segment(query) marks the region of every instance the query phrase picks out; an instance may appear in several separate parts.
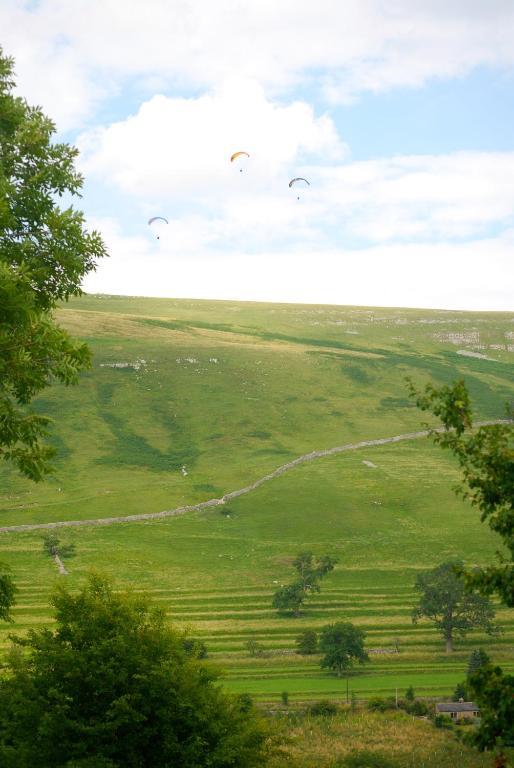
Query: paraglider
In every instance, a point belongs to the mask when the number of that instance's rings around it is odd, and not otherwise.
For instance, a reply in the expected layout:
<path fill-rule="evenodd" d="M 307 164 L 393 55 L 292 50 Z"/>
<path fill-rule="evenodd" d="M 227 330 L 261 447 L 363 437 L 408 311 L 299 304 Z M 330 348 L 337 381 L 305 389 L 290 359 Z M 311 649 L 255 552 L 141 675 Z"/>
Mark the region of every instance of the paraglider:
<path fill-rule="evenodd" d="M 232 163 L 237 160 L 239 160 L 243 157 L 249 158 L 251 156 L 245 151 L 238 151 L 234 153 L 233 153 L 230 158 L 230 162 Z M 244 171 L 242 167 L 239 168 L 240 172 Z"/>
<path fill-rule="evenodd" d="M 310 186 L 310 182 L 306 179 L 302 177 L 296 177 L 292 179 L 291 179 L 288 185 L 290 189 L 291 188 L 302 183 L 307 184 L 305 185 Z M 297 195 L 297 200 L 299 200 L 301 196 Z"/>
<path fill-rule="evenodd" d="M 168 220 L 164 217 L 158 216 L 154 216 L 156 217 L 151 217 L 148 221 L 149 226 L 153 224 L 153 223 L 157 221 L 161 221 L 165 223 L 165 224 L 169 224 Z M 159 235 L 157 235 L 157 239 L 161 239 Z"/>

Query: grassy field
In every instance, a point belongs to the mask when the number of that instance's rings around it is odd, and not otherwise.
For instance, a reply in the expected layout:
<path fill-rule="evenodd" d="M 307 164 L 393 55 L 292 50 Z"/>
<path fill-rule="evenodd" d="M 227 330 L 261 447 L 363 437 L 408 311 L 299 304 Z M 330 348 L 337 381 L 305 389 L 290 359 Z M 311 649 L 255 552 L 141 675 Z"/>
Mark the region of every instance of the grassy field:
<path fill-rule="evenodd" d="M 60 310 L 61 323 L 92 345 L 95 364 L 75 388 L 53 387 L 40 398 L 36 407 L 56 418 L 53 440 L 59 452 L 55 476 L 35 487 L 6 466 L 0 470 L 0 525 L 88 519 L 162 511 L 212 498 L 242 487 L 300 455 L 315 450 L 420 430 L 423 417 L 408 400 L 404 378 L 408 374 L 419 384 L 466 379 L 479 419 L 501 418 L 513 394 L 514 318 L 512 314 L 254 304 L 87 296 Z M 481 644 L 507 668 L 514 668 L 514 612 L 498 611 L 504 633 L 495 639 L 472 633 L 448 660 L 440 639 L 428 623 L 411 624 L 415 573 L 456 555 L 471 564 L 490 561 L 499 544 L 472 508 L 452 493 L 460 475 L 453 460 L 423 439 L 334 455 L 302 465 L 220 508 L 162 520 L 62 530 L 61 538 L 76 544 L 77 556 L 67 562 L 69 584 L 78 586 L 92 568 L 111 574 L 120 585 L 149 591 L 176 622 L 207 642 L 211 660 L 226 669 L 225 685 L 235 691 L 249 691 L 261 699 L 277 700 L 284 689 L 298 699 L 345 696 L 342 683 L 319 669 L 318 660 L 293 653 L 298 633 L 343 618 L 365 628 L 368 648 L 391 652 L 372 655 L 372 662 L 349 683 L 359 697 L 413 685 L 419 693 L 436 696 L 450 691 L 463 676 L 469 651 Z M 50 623 L 49 592 L 59 579 L 53 562 L 43 553 L 40 532 L 1 534 L 0 559 L 9 563 L 20 588 L 15 631 Z M 292 557 L 302 548 L 337 556 L 340 562 L 298 619 L 280 617 L 270 608 L 273 590 L 290 579 Z M 250 638 L 263 644 L 265 655 L 251 659 L 245 646 Z M 5 648 L 11 627 L 0 627 L 0 642 Z"/>
<path fill-rule="evenodd" d="M 272 763 L 273 768 L 331 768 L 345 765 L 344 760 L 349 756 L 365 753 L 381 756 L 391 768 L 452 768 L 457 765 L 469 768 L 491 768 L 491 754 L 480 754 L 464 744 L 448 731 L 435 729 L 431 723 L 394 712 L 378 714 L 358 710 L 354 712 L 345 711 L 333 717 L 283 717 L 283 733 L 287 740 L 285 752 Z"/>

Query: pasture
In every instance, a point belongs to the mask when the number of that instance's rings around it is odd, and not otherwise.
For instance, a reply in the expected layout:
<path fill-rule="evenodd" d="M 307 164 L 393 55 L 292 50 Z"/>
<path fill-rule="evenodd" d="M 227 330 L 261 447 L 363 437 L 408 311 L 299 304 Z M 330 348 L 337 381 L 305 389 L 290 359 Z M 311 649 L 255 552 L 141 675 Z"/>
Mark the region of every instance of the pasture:
<path fill-rule="evenodd" d="M 94 519 L 162 511 L 215 498 L 250 484 L 285 463 L 310 451 L 419 431 L 424 417 L 406 397 L 405 375 L 420 385 L 466 379 L 479 419 L 500 419 L 513 395 L 514 314 L 283 305 L 84 296 L 59 310 L 60 322 L 91 345 L 95 362 L 76 387 L 48 389 L 36 406 L 56 419 L 52 440 L 58 450 L 55 475 L 40 485 L 32 485 L 6 466 L 0 469 L 0 526 Z M 421 696 L 447 695 L 464 676 L 469 651 L 481 645 L 506 668 L 514 668 L 514 612 L 499 609 L 498 618 L 504 632 L 495 639 L 473 632 L 447 658 L 441 640 L 429 623 L 411 624 L 415 573 L 456 555 L 470 564 L 490 561 L 499 544 L 469 504 L 452 493 L 460 475 L 454 460 L 424 438 L 355 450 L 306 462 L 226 505 L 159 520 L 60 529 L 58 536 L 76 545 L 76 556 L 68 561 L 68 584 L 78 585 L 92 568 L 110 574 L 121 587 L 148 591 L 176 623 L 207 643 L 209 659 L 225 670 L 224 684 L 234 692 L 250 691 L 257 699 L 277 702 L 285 689 L 292 699 L 346 698 L 346 683 L 320 670 L 317 658 L 295 654 L 295 637 L 302 632 L 343 618 L 366 630 L 371 662 L 348 682 L 358 698 L 413 686 Z M 14 626 L 0 626 L 0 647 L 7 648 L 9 633 L 52 623 L 48 595 L 61 578 L 42 548 L 41 531 L 0 534 L 0 559 L 10 564 L 20 591 Z M 282 617 L 270 608 L 274 589 L 291 579 L 291 561 L 301 549 L 337 556 L 339 565 L 322 583 L 322 592 L 308 600 L 300 618 Z M 246 645 L 250 638 L 262 645 L 262 655 L 250 657 Z"/>

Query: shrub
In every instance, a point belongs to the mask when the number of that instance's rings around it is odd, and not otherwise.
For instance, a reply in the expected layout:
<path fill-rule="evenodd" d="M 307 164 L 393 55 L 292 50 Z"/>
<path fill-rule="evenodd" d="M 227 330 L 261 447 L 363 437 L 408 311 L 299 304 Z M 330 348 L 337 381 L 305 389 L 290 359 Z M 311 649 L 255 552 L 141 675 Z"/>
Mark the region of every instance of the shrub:
<path fill-rule="evenodd" d="M 337 714 L 338 710 L 338 706 L 334 702 L 327 700 L 321 700 L 316 702 L 310 706 L 308 711 L 310 715 L 315 716 L 333 716 Z"/>
<path fill-rule="evenodd" d="M 405 699 L 409 702 L 414 702 L 415 700 L 415 694 L 412 684 L 406 691 L 405 695 Z"/>
<path fill-rule="evenodd" d="M 283 691 L 281 694 L 281 697 L 282 703 L 284 706 L 288 706 L 289 702 L 289 695 L 287 691 Z"/>
<path fill-rule="evenodd" d="M 398 768 L 398 763 L 390 758 L 386 757 L 379 753 L 372 751 L 364 750 L 362 751 L 356 751 L 337 761 L 335 765 L 340 768 Z"/>
<path fill-rule="evenodd" d="M 391 698 L 386 699 L 378 696 L 376 696 L 369 699 L 367 706 L 371 711 L 377 711 L 384 712 L 391 709 L 396 709 L 396 703 L 395 699 Z"/>
<path fill-rule="evenodd" d="M 406 711 L 410 714 L 417 716 L 426 716 L 429 711 L 427 704 L 423 701 L 419 700 L 416 700 L 412 703 L 406 705 Z"/>
<path fill-rule="evenodd" d="M 453 723 L 450 717 L 440 713 L 435 715 L 434 720 L 434 727 L 439 728 L 453 729 Z"/>

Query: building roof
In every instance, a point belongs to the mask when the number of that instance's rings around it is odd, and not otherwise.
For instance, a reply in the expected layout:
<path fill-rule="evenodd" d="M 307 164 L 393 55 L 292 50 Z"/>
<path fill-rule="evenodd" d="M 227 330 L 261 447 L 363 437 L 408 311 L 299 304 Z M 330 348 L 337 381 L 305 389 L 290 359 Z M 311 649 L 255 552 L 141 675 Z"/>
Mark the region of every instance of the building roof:
<path fill-rule="evenodd" d="M 444 702 L 442 703 L 436 703 L 436 711 L 441 713 L 450 712 L 462 712 L 479 711 L 479 706 L 472 702 Z"/>

